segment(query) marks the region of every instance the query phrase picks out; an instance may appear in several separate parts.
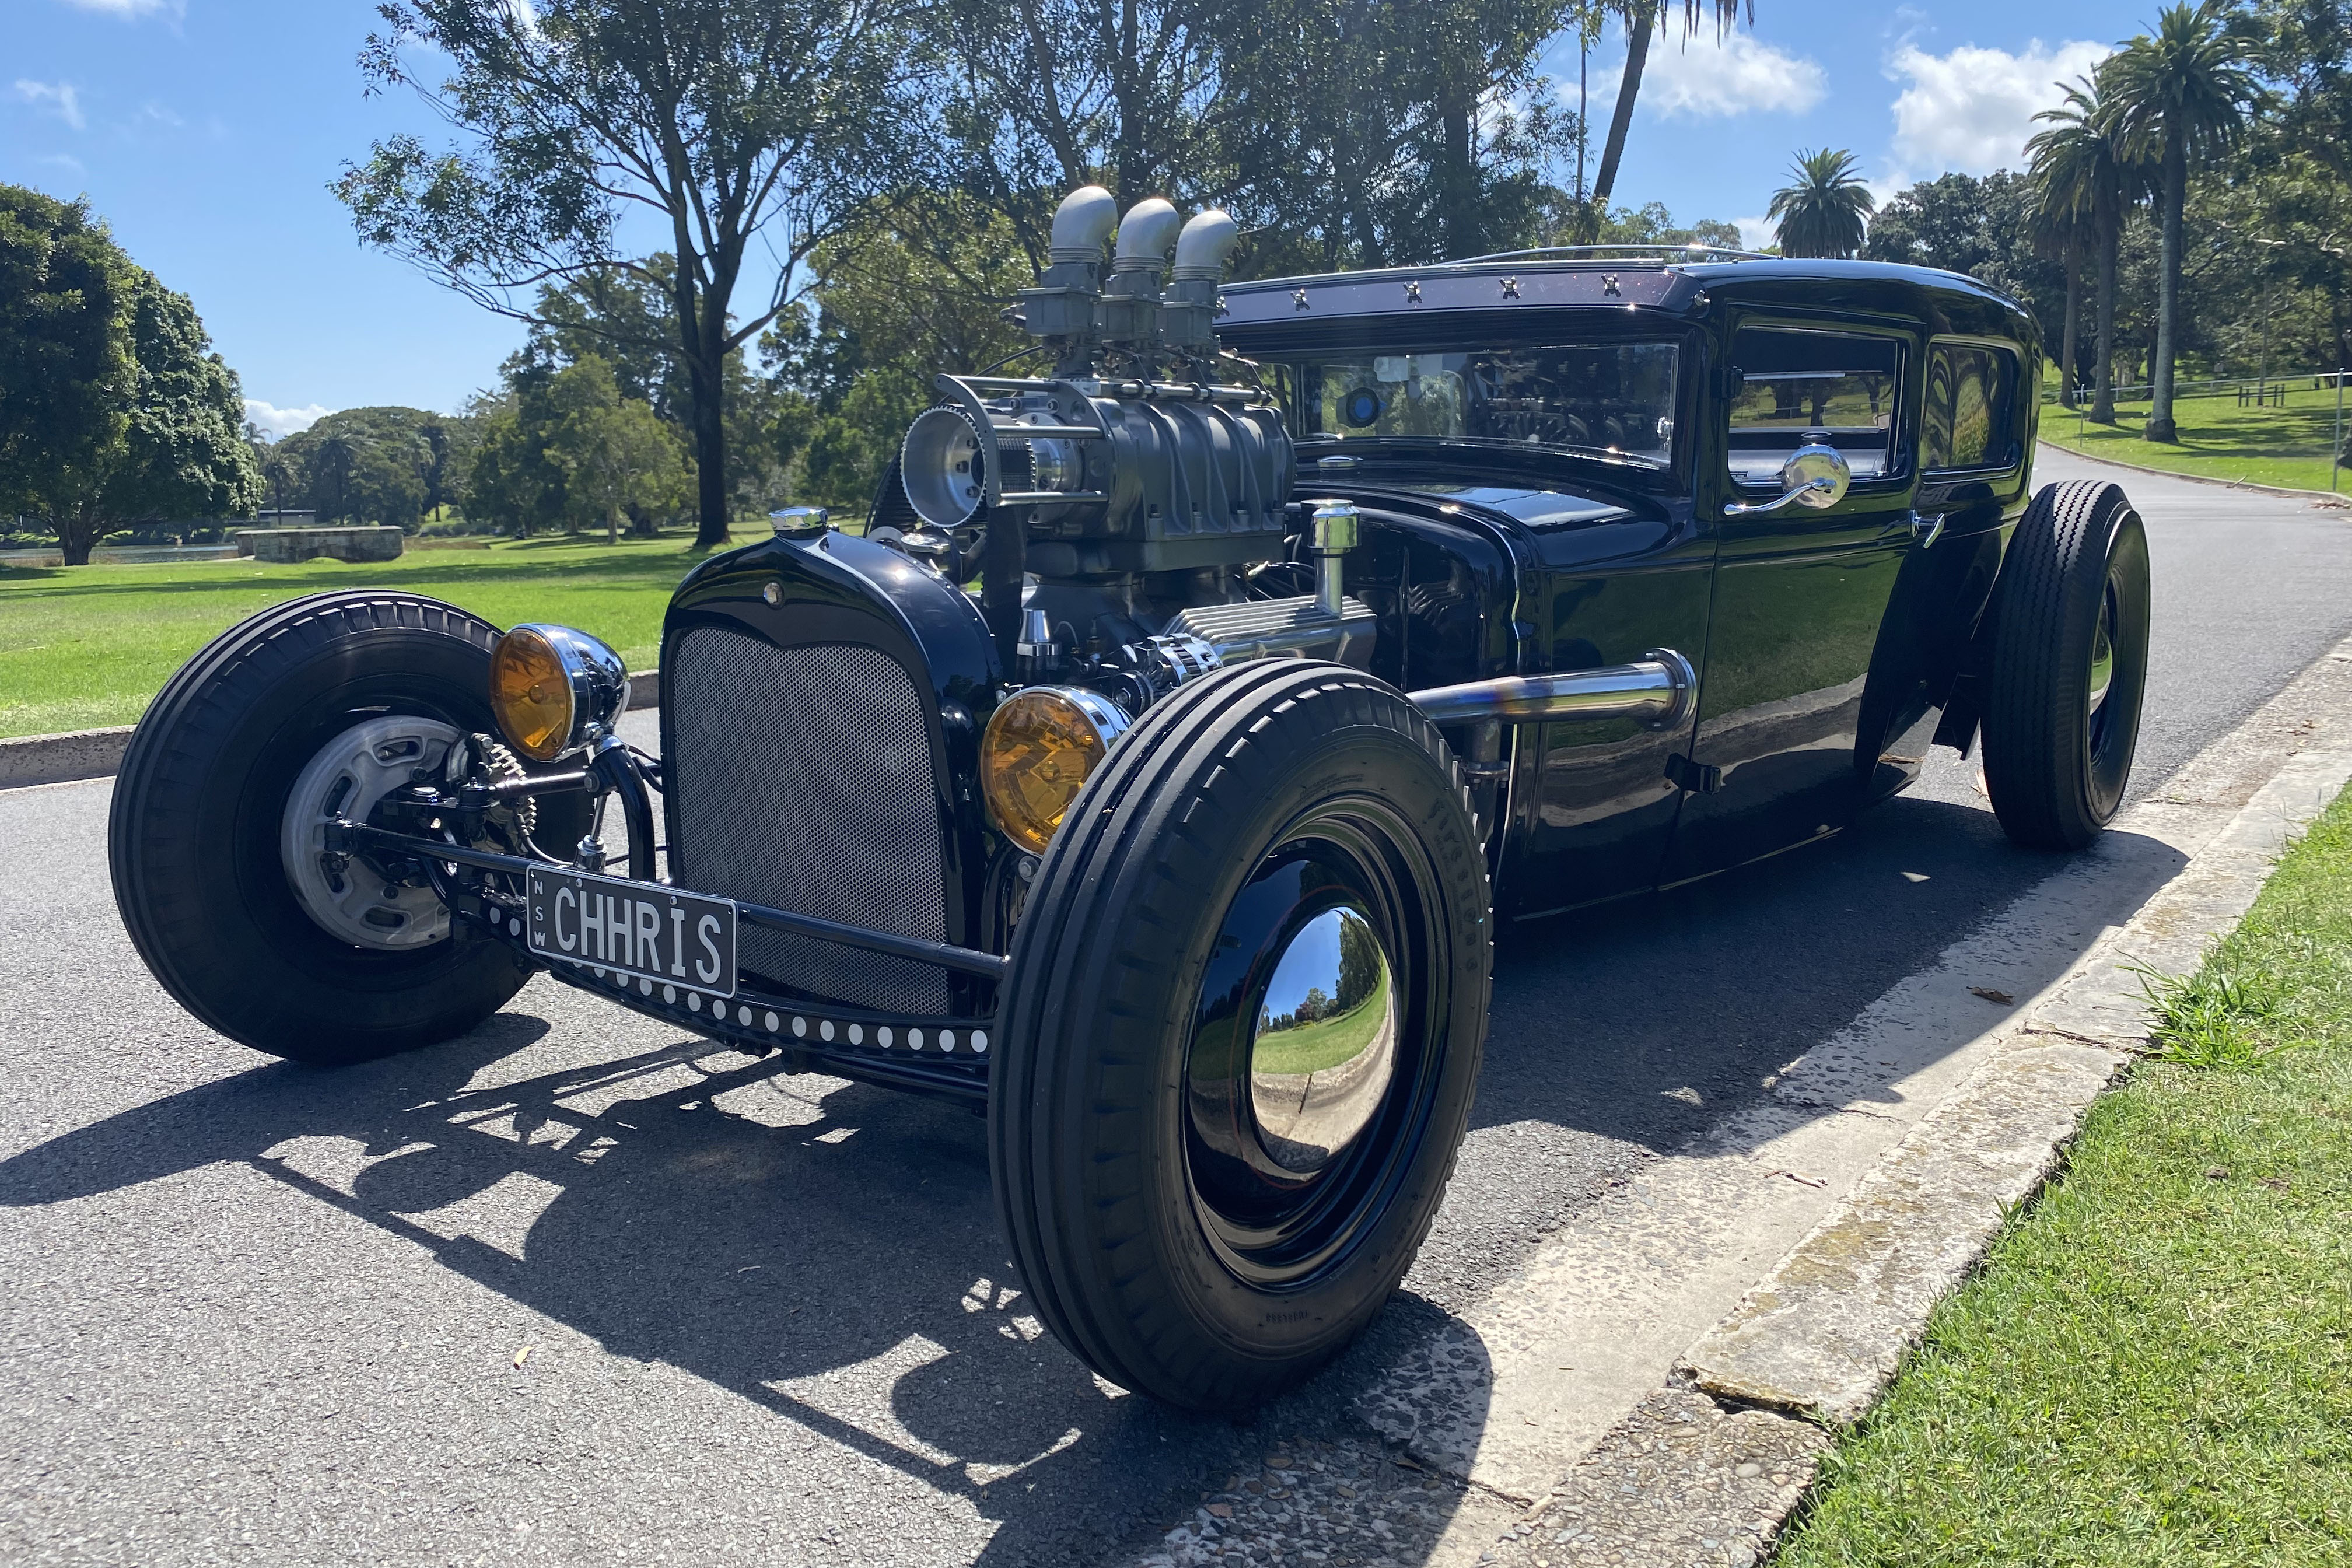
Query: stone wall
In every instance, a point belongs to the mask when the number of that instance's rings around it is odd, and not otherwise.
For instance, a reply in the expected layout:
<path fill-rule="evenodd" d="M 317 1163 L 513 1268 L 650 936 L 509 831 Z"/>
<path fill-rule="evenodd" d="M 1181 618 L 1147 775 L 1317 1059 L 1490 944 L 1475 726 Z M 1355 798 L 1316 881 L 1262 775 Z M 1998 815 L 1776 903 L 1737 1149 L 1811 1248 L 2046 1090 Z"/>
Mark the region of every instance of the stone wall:
<path fill-rule="evenodd" d="M 345 527 L 255 529 L 241 530 L 236 542 L 241 552 L 249 552 L 257 560 L 273 563 L 295 563 L 324 556 L 347 562 L 377 562 L 396 559 L 404 551 L 404 533 L 396 525 Z"/>

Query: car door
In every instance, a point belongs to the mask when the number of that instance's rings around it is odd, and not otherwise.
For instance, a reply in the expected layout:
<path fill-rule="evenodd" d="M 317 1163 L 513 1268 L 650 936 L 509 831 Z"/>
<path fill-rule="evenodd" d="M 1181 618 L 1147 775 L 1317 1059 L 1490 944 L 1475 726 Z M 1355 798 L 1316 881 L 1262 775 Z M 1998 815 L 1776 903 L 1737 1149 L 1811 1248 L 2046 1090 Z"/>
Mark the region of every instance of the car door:
<path fill-rule="evenodd" d="M 1693 751 L 1678 769 L 1685 793 L 1664 879 L 1669 884 L 1773 852 L 1842 826 L 1860 800 L 1855 746 L 1874 649 L 1913 532 L 1911 439 L 1900 411 L 1916 404 L 1917 333 L 1890 325 L 1757 315 L 1734 323 L 1715 448 L 1725 471 L 1698 490 L 1761 504 L 1780 494 L 1780 467 L 1800 445 L 1832 445 L 1853 470 L 1846 496 L 1826 510 L 1798 504 L 1721 519 L 1717 530 L 1708 640 Z"/>

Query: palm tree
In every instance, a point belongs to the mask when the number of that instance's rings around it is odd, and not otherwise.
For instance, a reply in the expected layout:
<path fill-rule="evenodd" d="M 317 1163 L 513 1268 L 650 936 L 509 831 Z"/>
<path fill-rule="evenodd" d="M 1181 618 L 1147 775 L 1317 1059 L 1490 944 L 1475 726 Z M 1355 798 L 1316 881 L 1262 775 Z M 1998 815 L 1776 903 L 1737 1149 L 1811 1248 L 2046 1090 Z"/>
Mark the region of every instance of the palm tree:
<path fill-rule="evenodd" d="M 2130 155 L 2116 128 L 2114 106 L 2103 97 L 2101 80 L 2087 76 L 2065 87 L 2062 105 L 2035 115 L 2051 128 L 2037 133 L 2026 143 L 2041 208 L 2077 246 L 2087 237 L 2095 269 L 2094 391 L 2091 421 L 2114 424 L 2113 372 L 2117 259 L 2124 218 L 2146 190 L 2146 167 Z M 2069 258 L 2066 348 L 2068 405 L 2073 406 L 2074 321 L 2077 290 L 2074 258 Z"/>
<path fill-rule="evenodd" d="M 1801 153 L 1791 171 L 1796 183 L 1775 192 L 1767 216 L 1778 221 L 1777 237 L 1783 256 L 1850 258 L 1861 250 L 1874 202 L 1858 174 L 1858 161 L 1850 151 L 1823 148 L 1810 153 Z"/>
<path fill-rule="evenodd" d="M 1674 0 L 1601 0 L 1603 12 L 1614 12 L 1624 19 L 1628 31 L 1628 53 L 1591 195 L 1580 220 L 1589 238 L 1597 238 L 1600 224 L 1605 216 L 1624 148 L 1655 25 L 1671 8 Z M 1695 34 L 1710 0 L 1681 0 L 1684 40 Z M 1718 34 L 1738 21 L 1740 0 L 1711 0 Z M 1748 20 L 1754 25 L 1753 0 L 1747 0 Z"/>
<path fill-rule="evenodd" d="M 2071 411 L 2077 405 L 2077 380 L 2075 370 L 2078 354 L 2084 255 L 2088 237 L 2088 225 L 2079 216 L 2050 203 L 2037 188 L 2028 191 L 2032 205 L 2028 214 L 2028 229 L 2034 254 L 2059 262 L 2065 283 L 2060 348 L 2055 357 L 2061 370 L 2059 404 Z"/>
<path fill-rule="evenodd" d="M 2206 163 L 2233 144 L 2262 89 L 2243 66 L 2249 45 L 2229 26 L 2237 0 L 2200 0 L 2193 6 L 2184 1 L 2160 12 L 2155 35 L 2134 37 L 2102 67 L 2102 88 L 2116 104 L 2116 130 L 2126 145 L 2157 163 L 2161 240 L 2157 351 L 2153 369 L 2153 405 L 2142 435 L 2151 441 L 2173 442 L 2178 439 L 2172 413 L 2179 286 L 2182 265 L 2182 225 L 2189 167 Z"/>

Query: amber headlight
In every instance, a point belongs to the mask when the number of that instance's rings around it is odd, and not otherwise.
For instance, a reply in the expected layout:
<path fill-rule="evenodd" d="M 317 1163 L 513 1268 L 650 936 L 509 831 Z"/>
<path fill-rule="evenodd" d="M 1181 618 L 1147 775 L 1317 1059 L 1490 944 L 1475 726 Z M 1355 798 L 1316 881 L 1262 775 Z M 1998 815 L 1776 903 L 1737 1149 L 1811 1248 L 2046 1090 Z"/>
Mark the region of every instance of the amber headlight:
<path fill-rule="evenodd" d="M 981 774 L 986 803 L 999 828 L 1019 847 L 1042 855 L 1087 778 L 1102 763 L 1111 743 L 1131 722 L 1118 705 L 1098 693 L 1078 688 L 1040 687 L 1020 690 L 999 706 L 990 719 L 982 746 Z"/>
<path fill-rule="evenodd" d="M 550 625 L 523 625 L 512 628 L 500 640 L 493 654 L 489 693 L 493 715 L 504 739 L 520 753 L 535 761 L 550 761 L 607 733 L 627 706 L 628 675 L 620 656 L 598 639 L 572 628 Z"/>

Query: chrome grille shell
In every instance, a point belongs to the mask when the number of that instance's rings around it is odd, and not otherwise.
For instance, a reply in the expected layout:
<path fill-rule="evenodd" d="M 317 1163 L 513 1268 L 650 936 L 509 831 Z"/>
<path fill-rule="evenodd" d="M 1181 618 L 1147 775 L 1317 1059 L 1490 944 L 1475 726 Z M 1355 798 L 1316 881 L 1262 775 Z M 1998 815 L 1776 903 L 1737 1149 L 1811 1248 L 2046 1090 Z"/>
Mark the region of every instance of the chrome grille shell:
<path fill-rule="evenodd" d="M 993 651 L 971 598 L 900 553 L 851 536 L 829 534 L 809 541 L 772 540 L 705 563 L 679 587 L 666 625 L 660 674 L 669 876 L 677 885 L 900 935 L 978 946 L 982 843 L 972 710 L 994 687 Z M 917 1015 L 962 1014 L 988 1005 L 985 984 L 919 963 L 776 931 L 744 931 L 740 964 L 765 988 L 852 1006 Z"/>

